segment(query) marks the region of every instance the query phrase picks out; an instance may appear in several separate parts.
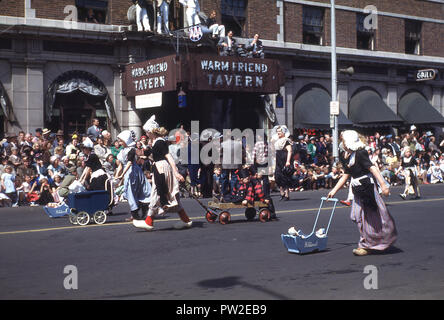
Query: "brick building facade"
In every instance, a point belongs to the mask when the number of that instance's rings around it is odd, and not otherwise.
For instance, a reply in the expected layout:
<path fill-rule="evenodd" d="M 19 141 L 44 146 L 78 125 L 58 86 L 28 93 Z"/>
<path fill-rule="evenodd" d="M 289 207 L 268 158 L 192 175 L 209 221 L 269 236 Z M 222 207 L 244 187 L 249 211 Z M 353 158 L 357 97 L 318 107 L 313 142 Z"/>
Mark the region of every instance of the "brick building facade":
<path fill-rule="evenodd" d="M 14 116 L 4 117 L 4 131 L 33 130 L 38 127 L 48 126 L 47 111 L 47 93 L 54 81 L 69 71 L 88 72 L 96 77 L 107 90 L 112 106 L 118 128 L 139 128 L 146 114 L 134 108 L 133 102 L 122 96 L 121 68 L 130 61 L 139 61 L 173 53 L 175 49 L 169 38 L 161 37 L 157 40 L 147 40 L 146 33 L 138 33 L 128 20 L 128 9 L 132 3 L 128 0 L 0 0 L 0 80 L 8 96 Z M 444 2 L 437 0 L 374 0 L 371 4 L 377 8 L 377 29 L 370 34 L 371 44 L 369 48 L 361 49 L 362 43 L 366 44 L 367 38 L 361 39 L 358 26 L 359 16 L 367 16 L 371 13 L 365 10 L 369 3 L 362 0 L 336 0 L 336 37 L 339 68 L 353 66 L 356 73 L 352 76 L 338 75 L 338 96 L 341 110 L 347 117 L 350 113 L 349 103 L 353 96 L 363 88 L 374 90 L 393 113 L 398 114 L 398 103 L 405 94 L 413 90 L 419 92 L 435 110 L 444 115 Z M 330 49 L 330 0 L 199 0 L 201 10 L 207 15 L 214 9 L 217 13 L 217 21 L 234 27 L 239 42 L 244 43 L 256 33 L 260 34 L 264 44 L 267 58 L 279 59 L 286 70 L 287 81 L 281 92 L 284 99 L 284 107 L 275 110 L 279 122 L 295 129 L 297 99 L 309 87 L 315 85 L 321 87 L 331 96 Z M 65 19 L 76 5 L 80 16 L 89 6 L 104 14 L 104 23 L 97 25 L 80 21 L 74 25 Z M 411 82 L 406 78 L 409 73 L 426 68 L 436 69 L 440 72 L 434 80 L 421 82 Z M 175 0 L 170 4 L 170 9 L 176 20 L 171 30 L 186 27 L 183 7 Z M 418 35 L 406 27 L 410 25 L 419 26 Z M 182 38 L 180 46 L 186 51 L 190 45 Z M 412 33 L 412 44 L 405 40 Z M 105 115 L 104 110 L 95 114 Z M 107 104 L 107 117 L 110 110 Z"/>

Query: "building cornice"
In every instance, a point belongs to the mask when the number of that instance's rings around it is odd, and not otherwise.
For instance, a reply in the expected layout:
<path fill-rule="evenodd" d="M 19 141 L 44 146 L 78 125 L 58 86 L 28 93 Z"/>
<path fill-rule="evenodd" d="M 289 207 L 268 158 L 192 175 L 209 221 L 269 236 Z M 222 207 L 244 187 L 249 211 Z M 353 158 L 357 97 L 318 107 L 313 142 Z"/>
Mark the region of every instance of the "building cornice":
<path fill-rule="evenodd" d="M 403 65 L 410 65 L 433 66 L 444 67 L 444 58 L 432 56 L 412 55 L 408 54 L 391 52 L 354 49 L 341 47 L 336 47 L 337 55 L 351 59 L 356 59 L 362 61 L 363 57 L 366 61 L 376 63 L 389 63 Z M 315 58 L 325 58 L 330 56 L 331 52 L 331 46 L 321 46 L 287 42 L 282 42 L 270 40 L 262 40 L 264 46 L 268 52 L 279 55 L 298 56 L 304 56 Z"/>

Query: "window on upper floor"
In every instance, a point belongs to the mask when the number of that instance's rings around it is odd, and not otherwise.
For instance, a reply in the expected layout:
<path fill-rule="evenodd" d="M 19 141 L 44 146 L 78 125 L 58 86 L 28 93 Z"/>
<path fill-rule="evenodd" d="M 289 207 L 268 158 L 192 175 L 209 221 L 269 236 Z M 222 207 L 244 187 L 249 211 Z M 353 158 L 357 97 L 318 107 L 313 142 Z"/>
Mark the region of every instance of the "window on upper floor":
<path fill-rule="evenodd" d="M 421 53 L 421 36 L 422 24 L 420 21 L 410 20 L 405 20 L 405 53 L 410 54 L 420 55 Z"/>
<path fill-rule="evenodd" d="M 108 8 L 108 0 L 76 0 L 76 6 L 78 10 L 78 22 L 96 23 L 100 23 L 102 24 L 106 23 L 107 14 Z"/>
<path fill-rule="evenodd" d="M 357 49 L 371 50 L 375 50 L 375 33 L 374 29 L 367 29 L 365 25 L 365 20 L 367 16 L 368 15 L 362 14 L 357 14 L 356 18 L 357 26 Z"/>
<path fill-rule="evenodd" d="M 308 6 L 303 6 L 303 43 L 306 44 L 323 45 L 324 21 L 324 9 L 316 7 Z"/>
<path fill-rule="evenodd" d="M 227 31 L 232 30 L 234 36 L 243 36 L 243 32 L 245 24 L 247 13 L 246 9 L 248 4 L 248 0 L 221 0 L 221 5 L 222 23 L 225 27 Z"/>

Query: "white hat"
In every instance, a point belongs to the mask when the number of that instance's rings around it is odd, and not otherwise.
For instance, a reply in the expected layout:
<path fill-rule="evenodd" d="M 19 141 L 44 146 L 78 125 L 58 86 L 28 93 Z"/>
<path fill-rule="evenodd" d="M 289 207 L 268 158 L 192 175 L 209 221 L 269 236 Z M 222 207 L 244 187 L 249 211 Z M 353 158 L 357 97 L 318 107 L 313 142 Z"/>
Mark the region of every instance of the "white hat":
<path fill-rule="evenodd" d="M 88 148 L 93 149 L 94 147 L 94 145 L 92 141 L 88 136 L 82 143 L 82 147 L 84 148 Z"/>
<path fill-rule="evenodd" d="M 153 129 L 158 128 L 159 128 L 159 124 L 155 121 L 155 115 L 154 115 L 144 124 L 143 129 L 147 132 L 152 132 Z"/>
<path fill-rule="evenodd" d="M 417 129 L 415 125 L 411 125 L 410 130 L 413 131 Z"/>
<path fill-rule="evenodd" d="M 271 135 L 273 140 L 277 140 L 278 139 L 277 130 L 280 128 L 284 134 L 287 139 L 290 135 L 290 132 L 288 128 L 284 125 L 278 125 L 274 127 L 273 127 L 271 131 Z"/>
<path fill-rule="evenodd" d="M 200 136 L 201 140 L 203 141 L 207 141 L 211 138 L 212 139 L 216 139 L 221 136 L 220 132 L 217 131 L 217 130 L 210 128 L 203 130 Z"/>
<path fill-rule="evenodd" d="M 401 152 L 403 155 L 408 151 L 412 152 L 411 151 L 411 150 L 409 146 L 406 146 L 402 148 L 402 152 Z"/>
<path fill-rule="evenodd" d="M 342 132 L 342 138 L 344 142 L 345 147 L 350 150 L 355 151 L 361 148 L 365 148 L 365 144 L 361 141 L 357 132 L 353 130 L 346 130 Z"/>
<path fill-rule="evenodd" d="M 132 131 L 128 130 L 124 130 L 116 137 L 120 139 L 128 146 L 129 146 L 135 143 L 134 135 Z"/>

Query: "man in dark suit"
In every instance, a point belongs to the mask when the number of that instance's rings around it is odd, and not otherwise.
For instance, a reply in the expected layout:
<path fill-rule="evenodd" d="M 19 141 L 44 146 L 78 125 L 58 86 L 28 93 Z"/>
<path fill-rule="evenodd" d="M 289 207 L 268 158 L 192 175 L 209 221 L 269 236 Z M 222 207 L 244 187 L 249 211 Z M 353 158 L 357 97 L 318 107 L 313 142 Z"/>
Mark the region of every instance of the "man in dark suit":
<path fill-rule="evenodd" d="M 227 35 L 226 37 L 221 37 L 219 42 L 217 46 L 221 48 L 220 56 L 230 56 L 235 54 L 238 48 L 237 42 L 236 41 L 233 37 L 233 31 L 230 30 Z"/>
<path fill-rule="evenodd" d="M 99 127 L 99 120 L 96 118 L 94 118 L 92 123 L 93 125 L 87 129 L 87 131 L 86 135 L 95 141 L 101 134 L 101 130 Z"/>
<path fill-rule="evenodd" d="M 262 42 L 263 41 L 259 40 L 259 34 L 255 34 L 253 39 L 249 41 L 247 46 L 246 48 L 248 52 L 248 56 L 251 57 L 255 58 L 259 58 L 263 59 L 264 58 L 264 54 Z"/>

